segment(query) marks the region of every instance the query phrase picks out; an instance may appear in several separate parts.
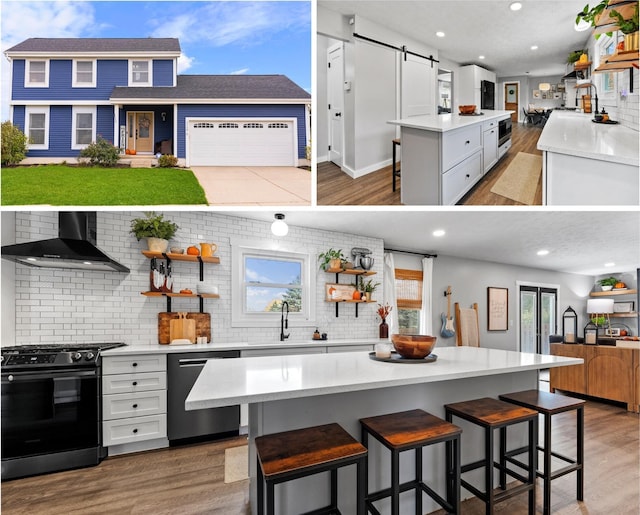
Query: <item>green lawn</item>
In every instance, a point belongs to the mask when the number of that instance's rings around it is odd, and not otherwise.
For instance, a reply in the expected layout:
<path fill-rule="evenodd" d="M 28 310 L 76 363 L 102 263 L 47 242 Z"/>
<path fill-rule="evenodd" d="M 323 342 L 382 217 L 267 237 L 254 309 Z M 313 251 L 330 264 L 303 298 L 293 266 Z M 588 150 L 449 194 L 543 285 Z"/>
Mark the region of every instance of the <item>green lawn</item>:
<path fill-rule="evenodd" d="M 1 172 L 1 202 L 2 206 L 17 205 L 90 205 L 94 206 L 125 205 L 207 204 L 204 192 L 191 170 L 152 168 L 118 168 L 74 167 L 63 165 L 44 165 L 29 167 L 3 168 Z"/>

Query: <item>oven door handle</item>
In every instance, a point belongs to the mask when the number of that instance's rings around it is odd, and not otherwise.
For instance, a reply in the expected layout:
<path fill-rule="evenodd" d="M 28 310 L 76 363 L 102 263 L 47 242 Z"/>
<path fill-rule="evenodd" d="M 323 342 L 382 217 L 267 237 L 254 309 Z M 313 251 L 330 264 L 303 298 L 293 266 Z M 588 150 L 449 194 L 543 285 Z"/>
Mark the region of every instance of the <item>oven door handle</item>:
<path fill-rule="evenodd" d="M 9 382 L 36 380 L 46 378 L 57 379 L 55 380 L 85 377 L 97 377 L 97 370 L 93 370 L 71 371 L 70 370 L 64 371 L 60 371 L 50 370 L 38 372 L 24 372 L 2 373 L 2 383 Z"/>

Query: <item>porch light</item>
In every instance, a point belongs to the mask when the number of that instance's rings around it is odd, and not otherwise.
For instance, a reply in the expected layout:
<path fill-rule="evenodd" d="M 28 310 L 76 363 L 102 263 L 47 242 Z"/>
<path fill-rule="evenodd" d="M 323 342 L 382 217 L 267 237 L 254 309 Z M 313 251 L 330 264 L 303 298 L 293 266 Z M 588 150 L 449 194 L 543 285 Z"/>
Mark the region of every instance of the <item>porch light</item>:
<path fill-rule="evenodd" d="M 288 235 L 288 226 L 284 220 L 285 215 L 280 213 L 274 214 L 275 220 L 271 226 L 271 230 L 274 235 L 280 237 Z"/>

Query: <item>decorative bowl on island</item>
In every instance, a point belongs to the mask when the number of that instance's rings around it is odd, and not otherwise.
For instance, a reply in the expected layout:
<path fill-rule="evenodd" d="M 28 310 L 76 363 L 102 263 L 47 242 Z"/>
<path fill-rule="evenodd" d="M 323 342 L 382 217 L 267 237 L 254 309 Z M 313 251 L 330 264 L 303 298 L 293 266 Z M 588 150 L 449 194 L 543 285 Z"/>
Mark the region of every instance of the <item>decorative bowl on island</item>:
<path fill-rule="evenodd" d="M 414 335 L 392 334 L 391 337 L 391 341 L 397 353 L 401 355 L 402 357 L 410 359 L 422 359 L 429 355 L 435 346 L 437 339 L 435 336 L 421 335 Z"/>
<path fill-rule="evenodd" d="M 459 109 L 461 114 L 472 114 L 474 113 L 476 109 L 476 105 L 459 105 Z"/>

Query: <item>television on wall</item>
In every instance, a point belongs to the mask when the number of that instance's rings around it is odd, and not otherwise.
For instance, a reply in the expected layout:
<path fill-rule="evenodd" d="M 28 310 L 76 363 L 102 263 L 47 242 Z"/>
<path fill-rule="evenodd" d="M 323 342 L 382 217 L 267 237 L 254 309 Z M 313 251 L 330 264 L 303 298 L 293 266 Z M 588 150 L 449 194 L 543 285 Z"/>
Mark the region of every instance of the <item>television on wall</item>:
<path fill-rule="evenodd" d="M 493 82 L 482 80 L 481 83 L 481 109 L 495 110 L 495 85 Z"/>

